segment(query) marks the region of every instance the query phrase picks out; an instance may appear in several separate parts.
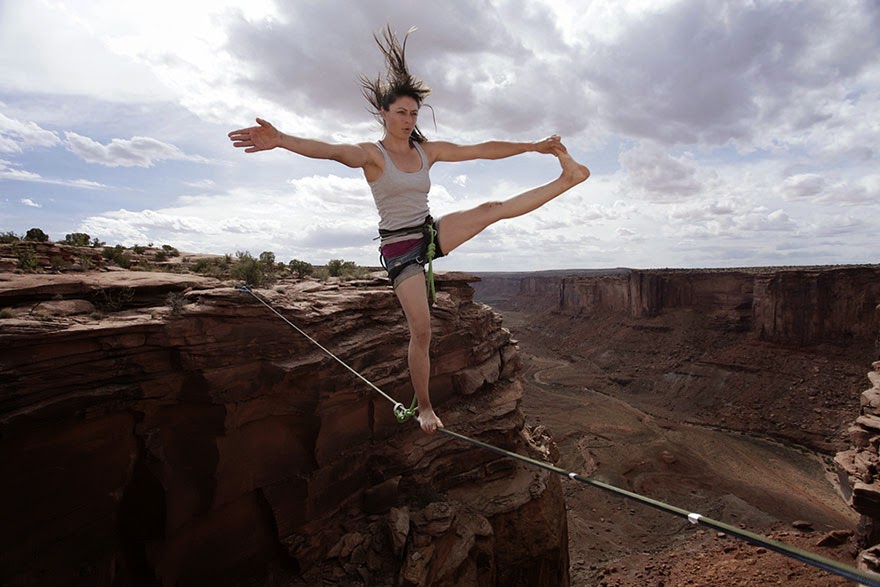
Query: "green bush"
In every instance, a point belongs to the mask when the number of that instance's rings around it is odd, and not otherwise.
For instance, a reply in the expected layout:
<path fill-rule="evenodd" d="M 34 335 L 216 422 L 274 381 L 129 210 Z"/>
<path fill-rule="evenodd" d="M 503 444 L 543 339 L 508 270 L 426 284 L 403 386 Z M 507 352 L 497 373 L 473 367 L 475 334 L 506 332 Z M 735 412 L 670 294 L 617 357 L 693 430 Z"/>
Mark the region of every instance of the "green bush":
<path fill-rule="evenodd" d="M 211 262 L 206 259 L 199 259 L 192 267 L 192 271 L 196 273 L 205 274 L 209 273 L 216 264 Z"/>
<path fill-rule="evenodd" d="M 230 274 L 232 278 L 241 281 L 250 286 L 257 287 L 270 284 L 275 281 L 276 276 L 271 266 L 264 262 L 256 259 L 247 252 L 237 252 L 238 261 L 230 267 Z"/>
<path fill-rule="evenodd" d="M 347 271 L 351 269 L 355 266 L 354 262 L 349 261 L 345 261 L 341 259 L 336 259 L 328 261 L 327 265 L 327 269 L 331 277 L 341 277 Z"/>
<path fill-rule="evenodd" d="M 289 270 L 294 273 L 297 277 L 301 279 L 308 275 L 313 274 L 314 270 L 313 265 L 307 262 L 294 259 L 288 263 Z"/>
<path fill-rule="evenodd" d="M 54 255 L 50 257 L 50 266 L 52 271 L 56 272 L 60 272 L 70 267 L 70 264 L 61 256 Z"/>
<path fill-rule="evenodd" d="M 9 231 L 0 233 L 0 243 L 4 244 L 8 244 L 17 242 L 21 240 L 21 238 L 11 231 Z"/>
<path fill-rule="evenodd" d="M 260 254 L 259 258 L 259 262 L 266 266 L 266 267 L 273 270 L 275 263 L 275 254 L 270 251 L 265 251 Z"/>
<path fill-rule="evenodd" d="M 94 296 L 94 305 L 101 310 L 105 312 L 115 312 L 123 309 L 133 300 L 135 293 L 135 289 L 130 287 L 123 287 L 121 288 L 104 288 L 99 290 Z"/>
<path fill-rule="evenodd" d="M 169 257 L 176 257 L 180 255 L 179 250 L 174 247 L 166 244 L 162 246 L 162 251 Z"/>
<path fill-rule="evenodd" d="M 166 302 L 171 310 L 171 314 L 175 316 L 181 314 L 186 303 L 186 299 L 183 293 L 179 292 L 169 292 L 166 297 Z"/>
<path fill-rule="evenodd" d="M 35 272 L 39 266 L 38 259 L 35 251 L 32 246 L 22 242 L 13 243 L 12 250 L 18 261 L 18 269 L 24 272 L 29 273 Z"/>
<path fill-rule="evenodd" d="M 85 271 L 92 269 L 94 266 L 94 262 L 91 256 L 85 255 L 81 255 L 79 258 L 79 264 L 82 270 Z"/>
<path fill-rule="evenodd" d="M 132 263 L 131 256 L 120 244 L 113 247 L 105 247 L 103 250 L 103 254 L 106 259 L 120 267 L 127 269 L 130 268 Z"/>
<path fill-rule="evenodd" d="M 193 264 L 191 271 L 197 273 L 216 278 L 221 279 L 229 277 L 229 268 L 232 263 L 232 257 L 228 255 L 221 259 L 200 259 Z"/>
<path fill-rule="evenodd" d="M 341 259 L 336 259 L 328 262 L 326 268 L 328 275 L 332 277 L 339 277 L 345 279 L 355 279 L 365 277 L 370 271 L 364 267 L 358 267 L 354 261 L 345 261 Z"/>
<path fill-rule="evenodd" d="M 42 230 L 38 228 L 32 228 L 27 231 L 25 236 L 25 240 L 41 242 L 48 242 L 49 238 L 47 234 Z"/>
<path fill-rule="evenodd" d="M 66 234 L 63 243 L 69 245 L 75 246 L 86 247 L 90 245 L 91 236 L 85 233 L 69 233 L 71 234 Z"/>

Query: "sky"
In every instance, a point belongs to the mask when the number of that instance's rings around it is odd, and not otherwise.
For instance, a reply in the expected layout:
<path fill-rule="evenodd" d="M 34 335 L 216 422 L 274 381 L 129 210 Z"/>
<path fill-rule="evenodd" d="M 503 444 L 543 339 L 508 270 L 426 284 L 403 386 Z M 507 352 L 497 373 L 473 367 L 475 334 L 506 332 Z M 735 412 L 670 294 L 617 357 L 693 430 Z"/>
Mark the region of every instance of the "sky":
<path fill-rule="evenodd" d="M 412 27 L 406 51 L 411 71 L 433 89 L 418 117 L 427 138 L 469 144 L 488 140 L 533 141 L 558 133 L 572 155 L 591 169 L 591 178 L 531 214 L 495 224 L 436 264 L 437 270 L 510 271 L 585 268 L 731 267 L 879 263 L 880 259 L 880 4 L 874 0 L 665 0 L 447 0 L 443 2 L 288 0 L 80 0 L 0 0 L 0 232 L 24 233 L 35 226 L 56 240 L 80 231 L 109 244 L 171 245 L 184 252 L 225 254 L 273 252 L 280 262 L 298 258 L 318 265 L 337 258 L 377 266 L 377 213 L 362 172 L 331 161 L 308 159 L 283 150 L 249 154 L 232 147 L 226 133 L 264 117 L 286 133 L 338 143 L 377 141 L 383 133 L 360 94 L 358 76 L 377 77 L 384 66 L 372 36 L 388 24 L 402 37 Z M 560 167 L 553 156 L 528 153 L 501 160 L 435 164 L 429 198 L 433 217 L 508 197 L 556 178 Z"/>

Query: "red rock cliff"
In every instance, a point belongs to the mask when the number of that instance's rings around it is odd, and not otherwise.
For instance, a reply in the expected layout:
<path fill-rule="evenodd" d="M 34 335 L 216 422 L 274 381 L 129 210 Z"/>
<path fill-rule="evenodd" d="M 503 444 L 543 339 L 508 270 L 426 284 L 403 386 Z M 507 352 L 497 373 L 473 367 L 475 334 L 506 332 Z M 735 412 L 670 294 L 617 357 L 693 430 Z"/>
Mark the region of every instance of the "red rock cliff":
<path fill-rule="evenodd" d="M 689 309 L 737 330 L 752 332 L 763 339 L 777 342 L 803 344 L 839 340 L 872 340 L 880 327 L 880 319 L 874 309 L 880 301 L 880 266 L 865 266 L 775 269 L 763 268 L 736 270 L 619 270 L 556 272 L 532 274 L 481 274 L 482 282 L 476 286 L 483 299 L 510 297 L 512 292 L 523 300 L 568 314 L 581 316 L 620 314 L 635 318 L 656 316 L 665 310 Z"/>
<path fill-rule="evenodd" d="M 851 507 L 861 515 L 857 536 L 859 546 L 863 549 L 859 558 L 859 567 L 877 572 L 880 571 L 880 361 L 873 363 L 874 370 L 867 374 L 872 387 L 861 393 L 859 415 L 849 428 L 851 443 L 849 450 L 839 452 L 835 458 L 843 488 L 848 497 Z"/>
<path fill-rule="evenodd" d="M 214 281 L 191 276 L 90 272 L 75 276 L 0 276 L 0 307 L 7 307 L 0 322 L 0 454 L 5 480 L 0 485 L 0 583 L 88 585 L 135 584 L 359 585 L 568 585 L 566 514 L 557 478 L 439 434 L 425 436 L 413 422 L 397 425 L 387 402 L 248 295 Z M 447 427 L 510 449 L 534 454 L 519 409 L 521 389 L 514 376 L 518 363 L 517 348 L 495 313 L 474 301 L 465 276 L 440 278 L 442 291 L 433 314 L 432 396 Z M 260 292 L 279 311 L 388 393 L 407 403 L 412 394 L 404 364 L 407 335 L 399 307 L 389 287 L 366 282 L 331 287 L 305 282 Z"/>

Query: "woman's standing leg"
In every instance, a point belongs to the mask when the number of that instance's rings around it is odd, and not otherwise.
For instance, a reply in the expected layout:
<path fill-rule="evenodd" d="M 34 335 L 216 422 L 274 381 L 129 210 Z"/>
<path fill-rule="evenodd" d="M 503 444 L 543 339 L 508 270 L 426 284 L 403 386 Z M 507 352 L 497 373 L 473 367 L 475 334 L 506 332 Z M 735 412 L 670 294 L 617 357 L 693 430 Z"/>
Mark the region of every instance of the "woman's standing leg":
<path fill-rule="evenodd" d="M 443 426 L 442 421 L 434 413 L 429 394 L 430 364 L 431 319 L 424 275 L 420 270 L 398 284 L 395 291 L 405 314 L 410 334 L 408 353 L 408 363 L 413 387 L 418 401 L 419 411 L 418 420 L 423 430 L 430 433 Z"/>
<path fill-rule="evenodd" d="M 588 168 L 573 160 L 561 144 L 555 153 L 563 170 L 558 178 L 546 184 L 500 202 L 488 202 L 471 209 L 452 213 L 444 216 L 438 221 L 438 241 L 445 255 L 477 235 L 490 225 L 500 220 L 520 216 L 534 210 L 578 184 L 586 180 L 590 174 Z"/>

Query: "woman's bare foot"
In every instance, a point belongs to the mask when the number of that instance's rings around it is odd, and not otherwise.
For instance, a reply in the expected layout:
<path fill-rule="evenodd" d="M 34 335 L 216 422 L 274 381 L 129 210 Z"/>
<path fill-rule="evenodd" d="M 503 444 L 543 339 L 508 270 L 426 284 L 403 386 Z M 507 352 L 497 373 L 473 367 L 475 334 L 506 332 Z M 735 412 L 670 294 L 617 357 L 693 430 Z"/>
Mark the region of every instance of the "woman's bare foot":
<path fill-rule="evenodd" d="M 570 155 L 565 147 L 561 143 L 553 149 L 553 153 L 559 160 L 562 170 L 560 178 L 572 186 L 579 184 L 589 178 L 590 172 L 586 166 L 575 161 Z"/>
<path fill-rule="evenodd" d="M 427 433 L 431 433 L 435 432 L 437 428 L 444 428 L 442 421 L 437 417 L 432 408 L 424 409 L 420 408 L 417 418 L 423 431 Z"/>

